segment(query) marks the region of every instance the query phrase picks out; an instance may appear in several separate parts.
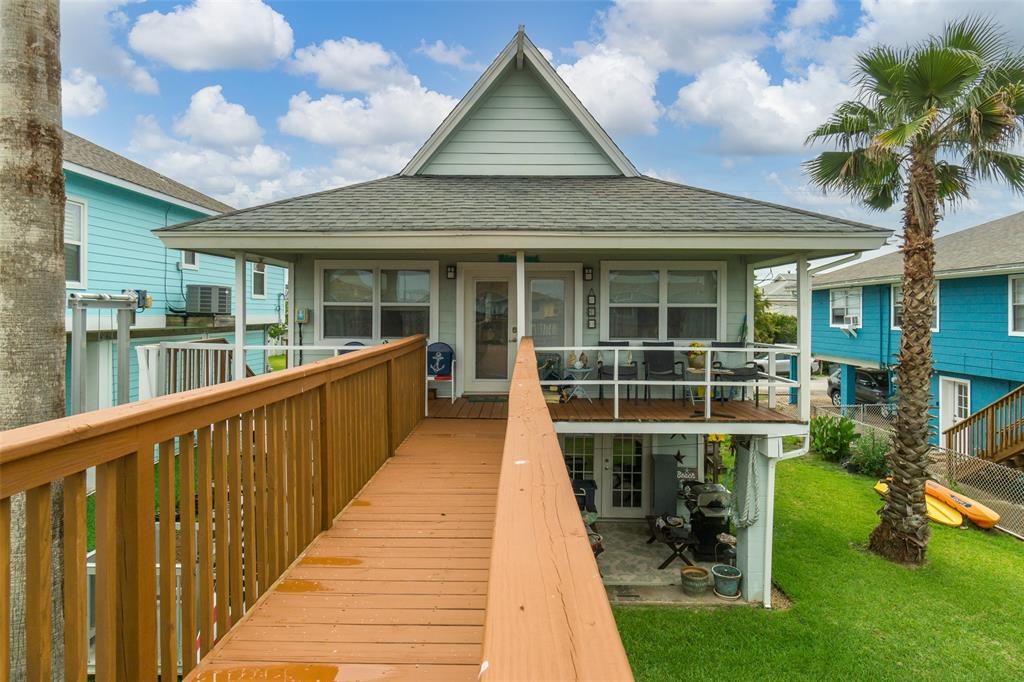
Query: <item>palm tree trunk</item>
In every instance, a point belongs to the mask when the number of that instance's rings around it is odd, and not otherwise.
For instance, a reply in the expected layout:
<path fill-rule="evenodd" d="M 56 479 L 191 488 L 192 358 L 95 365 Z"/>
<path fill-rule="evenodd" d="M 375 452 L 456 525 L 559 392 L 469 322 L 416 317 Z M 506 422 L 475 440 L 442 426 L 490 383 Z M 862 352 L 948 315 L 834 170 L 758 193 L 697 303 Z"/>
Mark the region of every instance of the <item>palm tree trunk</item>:
<path fill-rule="evenodd" d="M 896 374 L 899 406 L 894 444 L 890 460 L 893 477 L 879 523 L 870 536 L 870 549 L 893 561 L 916 564 L 924 561 L 930 533 L 924 487 L 927 479 L 932 363 L 931 330 L 934 313 L 934 228 L 937 221 L 937 193 L 933 149 L 914 149 L 904 211 L 904 256 L 902 333 Z"/>
<path fill-rule="evenodd" d="M 0 0 L 0 429 L 8 429 L 65 416 L 64 246 L 63 241 L 64 181 L 62 170 L 61 92 L 58 0 Z M 26 658 L 24 581 L 27 571 L 37 570 L 25 564 L 24 494 L 12 498 L 11 643 L 11 680 L 25 679 Z M 53 591 L 53 679 L 63 679 L 62 547 L 63 543 L 62 485 L 53 485 Z"/>

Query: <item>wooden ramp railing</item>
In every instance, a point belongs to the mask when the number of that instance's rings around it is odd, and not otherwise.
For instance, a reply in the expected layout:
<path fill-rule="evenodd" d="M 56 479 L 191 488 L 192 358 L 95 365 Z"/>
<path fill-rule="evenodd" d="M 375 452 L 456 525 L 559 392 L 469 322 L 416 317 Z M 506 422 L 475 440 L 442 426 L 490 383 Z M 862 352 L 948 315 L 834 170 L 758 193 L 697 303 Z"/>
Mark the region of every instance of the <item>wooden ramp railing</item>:
<path fill-rule="evenodd" d="M 509 399 L 509 411 L 496 510 L 480 679 L 485 681 L 612 680 L 619 682 L 633 679 L 574 495 L 550 416 L 539 383 L 533 340 L 525 337 L 519 346 Z"/>
<path fill-rule="evenodd" d="M 994 402 L 951 427 L 945 431 L 947 447 L 956 451 L 996 462 L 1004 462 L 1024 453 L 1024 384 Z"/>
<path fill-rule="evenodd" d="M 153 681 L 178 679 L 179 667 L 186 674 L 271 585 L 384 462 L 424 415 L 425 339 L 419 336 L 275 373 L 56 420 L 0 433 L 0 602 L 6 615 L 10 594 L 10 496 L 25 492 L 26 571 L 13 579 L 24 584 L 27 608 L 26 633 L 28 680 L 50 679 L 51 629 L 51 483 L 62 480 L 65 516 L 64 575 L 65 660 L 67 680 L 86 680 L 89 634 L 86 585 L 86 469 L 97 466 L 95 512 L 95 672 L 97 680 Z M 0 680 L 8 679 L 8 622 L 0 616 Z M 156 568 L 181 563 L 180 586 L 175 571 Z"/>

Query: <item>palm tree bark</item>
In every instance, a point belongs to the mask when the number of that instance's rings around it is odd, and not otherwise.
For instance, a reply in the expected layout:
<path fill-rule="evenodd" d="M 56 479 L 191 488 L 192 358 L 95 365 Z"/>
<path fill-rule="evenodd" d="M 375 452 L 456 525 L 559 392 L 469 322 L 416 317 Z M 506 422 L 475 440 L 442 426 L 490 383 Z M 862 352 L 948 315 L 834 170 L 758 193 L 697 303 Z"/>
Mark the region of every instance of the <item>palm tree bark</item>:
<path fill-rule="evenodd" d="M 896 373 L 899 407 L 894 445 L 890 460 L 893 478 L 885 505 L 880 512 L 881 520 L 870 536 L 870 549 L 891 560 L 906 563 L 923 563 L 930 533 L 924 487 L 927 479 L 932 363 L 931 330 L 934 314 L 934 229 L 937 222 L 937 187 L 935 175 L 934 150 L 919 147 L 913 151 L 904 210 L 904 257 L 902 333 Z"/>
<path fill-rule="evenodd" d="M 59 55 L 59 0 L 0 0 L 0 429 L 8 429 L 65 416 L 64 246 L 63 242 L 64 180 L 62 172 L 61 75 Z M 24 494 L 12 497 L 11 679 L 24 679 L 26 658 L 24 578 L 35 567 L 25 565 Z M 53 485 L 53 612 L 53 679 L 63 679 L 62 547 L 63 543 L 62 485 Z"/>

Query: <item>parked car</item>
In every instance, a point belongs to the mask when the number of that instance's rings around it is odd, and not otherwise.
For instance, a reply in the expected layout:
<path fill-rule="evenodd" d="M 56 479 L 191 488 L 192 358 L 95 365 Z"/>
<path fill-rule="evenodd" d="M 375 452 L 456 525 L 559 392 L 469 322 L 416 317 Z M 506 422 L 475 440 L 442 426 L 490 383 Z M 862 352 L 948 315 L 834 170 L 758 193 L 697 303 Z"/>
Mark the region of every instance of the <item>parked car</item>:
<path fill-rule="evenodd" d="M 785 355 L 777 354 L 775 361 L 775 370 L 773 374 L 776 376 L 788 376 L 790 368 L 790 355 Z M 762 373 L 768 373 L 768 353 L 756 353 L 753 360 Z M 812 358 L 811 369 L 812 375 L 821 372 L 821 363 L 817 360 Z"/>
<path fill-rule="evenodd" d="M 856 381 L 855 394 L 856 404 L 890 404 L 892 400 L 889 389 L 888 377 L 886 372 L 857 368 L 856 373 Z M 828 393 L 833 405 L 838 406 L 842 404 L 840 384 L 840 375 L 841 371 L 838 367 L 828 376 Z"/>

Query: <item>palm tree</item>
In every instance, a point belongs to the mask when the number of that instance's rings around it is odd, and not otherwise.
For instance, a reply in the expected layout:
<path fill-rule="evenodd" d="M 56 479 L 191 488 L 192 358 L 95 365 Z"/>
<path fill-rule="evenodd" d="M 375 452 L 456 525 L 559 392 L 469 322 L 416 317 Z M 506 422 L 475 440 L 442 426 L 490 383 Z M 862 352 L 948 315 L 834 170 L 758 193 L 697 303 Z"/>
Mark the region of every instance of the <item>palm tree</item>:
<path fill-rule="evenodd" d="M 0 0 L 0 431 L 64 416 L 64 368 L 65 364 L 63 215 L 65 195 L 62 170 L 61 73 L 59 54 L 59 0 Z M 12 581 L 10 607 L 11 679 L 25 678 L 25 610 L 24 577 L 33 567 L 25 567 L 24 524 L 24 494 L 12 497 L 11 512 Z M 63 526 L 61 486 L 52 487 L 53 513 L 53 667 L 55 678 L 62 677 L 62 540 Z"/>
<path fill-rule="evenodd" d="M 934 313 L 934 232 L 944 210 L 967 198 L 973 185 L 979 180 L 1004 182 L 1018 192 L 1024 192 L 1024 157 L 1010 153 L 1024 131 L 1024 52 L 1012 52 L 999 28 L 987 19 L 968 18 L 947 25 L 942 32 L 911 48 L 875 47 L 857 57 L 854 80 L 859 89 L 857 99 L 839 105 L 826 123 L 814 130 L 807 140 L 830 143 L 838 150 L 825 152 L 804 164 L 811 181 L 824 190 L 843 193 L 874 210 L 885 211 L 902 199 L 903 221 L 903 321 L 897 371 L 899 406 L 893 452 L 889 455 L 893 478 L 879 524 L 870 536 L 870 549 L 892 561 L 923 563 L 929 536 L 924 484 L 927 477 L 930 387 L 932 367 L 931 326 Z"/>

